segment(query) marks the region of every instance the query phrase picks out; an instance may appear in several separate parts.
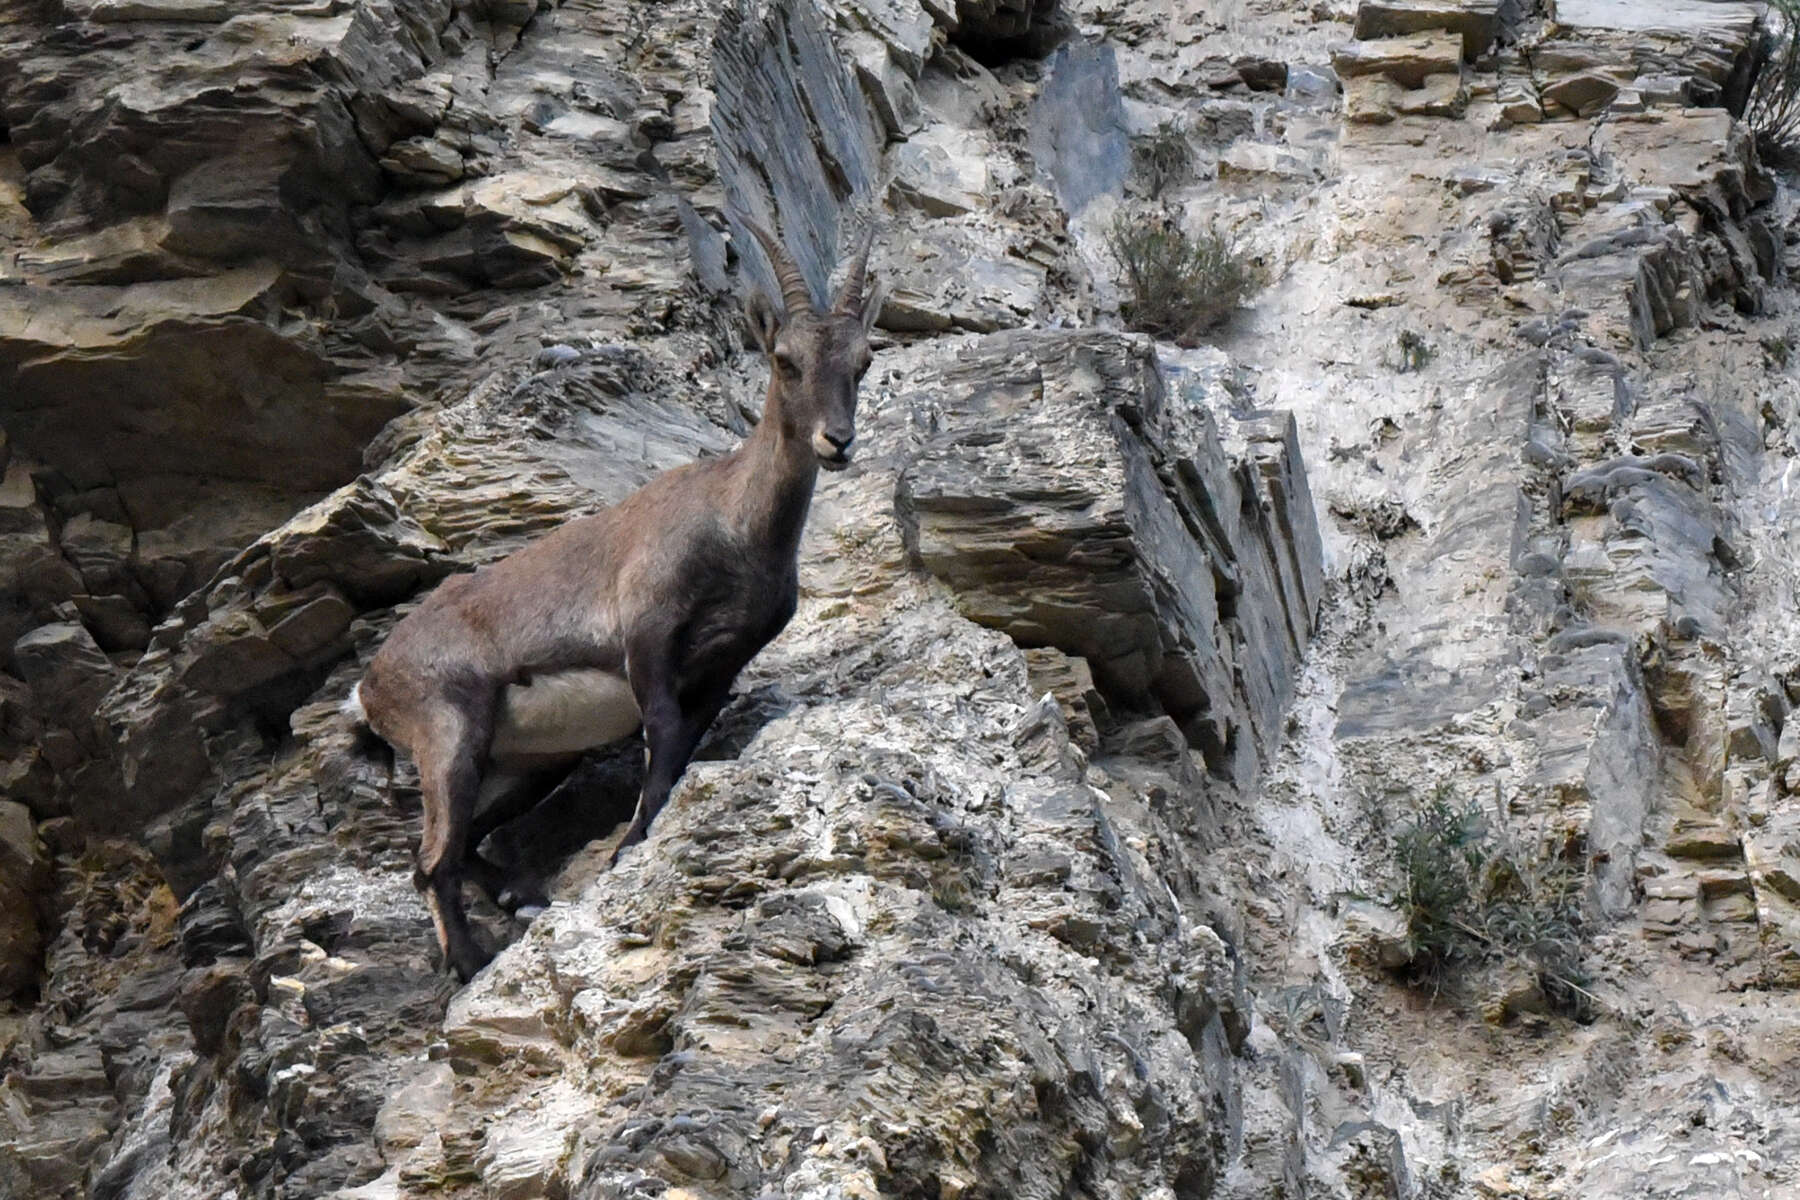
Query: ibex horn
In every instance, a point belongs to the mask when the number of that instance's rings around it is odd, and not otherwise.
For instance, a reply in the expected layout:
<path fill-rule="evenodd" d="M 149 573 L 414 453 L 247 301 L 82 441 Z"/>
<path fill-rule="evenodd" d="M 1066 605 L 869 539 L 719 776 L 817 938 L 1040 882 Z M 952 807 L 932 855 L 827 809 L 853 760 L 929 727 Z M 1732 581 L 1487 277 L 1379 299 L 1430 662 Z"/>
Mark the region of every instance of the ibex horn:
<path fill-rule="evenodd" d="M 810 289 L 800 269 L 781 242 L 756 222 L 745 217 L 744 224 L 763 246 L 781 290 L 784 306 L 791 315 L 812 311 L 812 300 Z"/>
<path fill-rule="evenodd" d="M 834 305 L 838 312 L 860 317 L 862 311 L 868 263 L 876 231 L 872 223 L 863 235 L 860 247 L 841 288 Z"/>

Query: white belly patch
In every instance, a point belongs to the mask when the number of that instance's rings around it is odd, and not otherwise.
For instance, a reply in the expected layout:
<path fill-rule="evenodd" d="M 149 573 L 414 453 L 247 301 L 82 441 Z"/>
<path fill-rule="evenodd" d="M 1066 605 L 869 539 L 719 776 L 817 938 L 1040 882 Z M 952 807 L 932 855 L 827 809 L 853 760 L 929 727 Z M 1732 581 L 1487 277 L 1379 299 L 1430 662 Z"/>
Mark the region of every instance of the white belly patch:
<path fill-rule="evenodd" d="M 623 739 L 638 729 L 642 718 L 627 680 L 622 675 L 599 670 L 570 670 L 535 675 L 528 684 L 506 686 L 501 697 L 489 754 L 496 759 L 570 754 Z"/>

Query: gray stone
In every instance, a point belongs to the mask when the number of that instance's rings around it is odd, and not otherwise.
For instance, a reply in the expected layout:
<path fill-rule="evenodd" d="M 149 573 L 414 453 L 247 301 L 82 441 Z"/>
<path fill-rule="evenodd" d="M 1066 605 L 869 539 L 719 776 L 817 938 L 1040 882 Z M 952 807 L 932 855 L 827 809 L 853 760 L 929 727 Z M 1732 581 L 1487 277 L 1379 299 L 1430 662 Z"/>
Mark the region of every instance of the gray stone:
<path fill-rule="evenodd" d="M 43 625 L 20 638 L 13 646 L 13 658 L 23 679 L 31 687 L 38 712 L 47 720 L 71 729 L 84 729 L 93 721 L 100 699 L 117 680 L 117 670 L 84 627 L 71 622 Z"/>
<path fill-rule="evenodd" d="M 392 495 L 375 482 L 364 477 L 311 508 L 266 539 L 266 553 L 273 572 L 291 588 L 304 588 L 324 580 L 349 597 L 364 603 L 390 602 L 449 572 L 443 543 L 398 508 Z"/>
<path fill-rule="evenodd" d="M 1368 75 L 1385 76 L 1403 88 L 1411 89 L 1423 86 L 1427 77 L 1435 75 L 1457 75 L 1461 72 L 1462 42 L 1457 36 L 1447 33 L 1421 33 L 1402 37 L 1385 38 L 1375 41 L 1351 43 L 1334 51 L 1332 58 L 1334 70 L 1345 80 Z"/>
<path fill-rule="evenodd" d="M 149 622 L 141 610 L 126 597 L 118 595 L 93 596 L 77 594 L 71 598 L 84 623 L 102 648 L 109 651 L 140 650 L 148 645 L 151 632 Z"/>
<path fill-rule="evenodd" d="M 897 207 L 912 206 L 931 216 L 946 217 L 974 211 L 984 203 L 989 190 L 987 150 L 982 139 L 940 123 L 912 137 L 889 152 L 894 174 L 890 188 Z"/>
<path fill-rule="evenodd" d="M 1071 740 L 1092 756 L 1100 749 L 1100 727 L 1109 723 L 1108 710 L 1085 660 L 1066 655 L 1050 646 L 1024 651 L 1030 684 L 1034 693 L 1052 695 L 1061 709 Z"/>
<path fill-rule="evenodd" d="M 718 143 L 719 174 L 733 213 L 748 213 L 773 228 L 768 208 L 770 188 L 785 240 L 811 285 L 816 301 L 826 296 L 826 267 L 836 259 L 841 216 L 835 203 L 825 198 L 846 190 L 852 207 L 870 200 L 878 174 L 879 142 L 875 120 L 861 90 L 808 6 L 777 4 L 756 20 L 727 8 L 721 17 L 712 63 L 718 95 L 713 111 L 713 131 Z M 740 252 L 740 262 L 758 286 L 773 295 L 780 295 L 759 251 Z M 733 242 L 741 247 L 752 242 L 746 230 L 734 226 Z"/>
<path fill-rule="evenodd" d="M 1058 50 L 1049 63 L 1049 76 L 1030 114 L 1030 142 L 1035 162 L 1051 179 L 1064 211 L 1076 217 L 1099 197 L 1120 195 L 1131 162 L 1115 53 L 1109 45 L 1074 40 Z"/>
<path fill-rule="evenodd" d="M 287 673 L 299 666 L 294 658 L 276 646 L 261 626 L 246 615 L 233 613 L 207 624 L 195 640 L 194 654 L 180 677 L 187 686 L 219 696 L 231 696 L 254 689 Z"/>
<path fill-rule="evenodd" d="M 1147 346 L 1111 335 L 1003 335 L 968 348 L 913 386 L 933 395 L 947 432 L 928 441 L 902 479 L 901 498 L 922 564 L 953 587 L 960 611 L 1027 644 L 1050 645 L 1087 660 L 1107 701 L 1132 707 L 1153 699 L 1183 725 L 1217 771 L 1238 774 L 1271 748 L 1299 647 L 1311 633 L 1314 601 L 1297 585 L 1285 585 L 1280 565 L 1293 554 L 1277 531 L 1240 523 L 1245 487 L 1226 458 L 1208 414 L 1169 406 Z M 1284 509 L 1309 526 L 1310 501 Z M 1243 647 L 1237 662 L 1223 649 L 1227 643 Z"/>
<path fill-rule="evenodd" d="M 0 998 L 8 999 L 34 989 L 41 972 L 42 931 L 39 921 L 40 910 L 45 906 L 50 878 L 50 863 L 35 828 L 31 813 L 23 804 L 0 799 Z"/>
<path fill-rule="evenodd" d="M 282 651 L 298 659 L 305 659 L 327 646 L 347 630 L 357 611 L 334 589 L 327 587 L 319 595 L 286 613 L 268 629 L 269 640 Z"/>
<path fill-rule="evenodd" d="M 1493 44 L 1500 28 L 1498 0 L 1359 0 L 1353 35 L 1359 39 L 1376 39 L 1442 30 L 1461 34 L 1463 57 L 1472 59 L 1483 53 Z"/>
<path fill-rule="evenodd" d="M 441 186 L 462 179 L 465 173 L 464 158 L 459 150 L 434 136 L 421 136 L 392 143 L 380 161 L 384 170 L 410 185 L 426 187 Z"/>
<path fill-rule="evenodd" d="M 1364 955 L 1385 970 L 1396 971 L 1408 966 L 1415 957 L 1410 933 L 1405 916 L 1395 909 L 1366 900 L 1352 900 L 1344 904 L 1340 916 L 1342 939 L 1352 952 Z"/>

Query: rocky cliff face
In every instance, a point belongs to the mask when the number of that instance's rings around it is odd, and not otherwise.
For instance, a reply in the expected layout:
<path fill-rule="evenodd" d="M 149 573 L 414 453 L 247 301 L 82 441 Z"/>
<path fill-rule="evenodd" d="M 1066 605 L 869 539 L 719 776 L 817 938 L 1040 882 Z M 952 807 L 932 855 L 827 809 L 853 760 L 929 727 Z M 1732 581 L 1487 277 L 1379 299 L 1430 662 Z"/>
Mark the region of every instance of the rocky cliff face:
<path fill-rule="evenodd" d="M 1793 464 L 1800 451 L 1788 196 L 1736 117 L 1755 71 L 1758 10 L 1750 4 L 1371 0 L 1313 5 L 1064 0 L 219 4 L 211 0 L 0 1 L 0 993 L 0 1193 L 22 1197 L 708 1197 L 1784 1195 L 1797 1184 L 1791 1075 L 1800 1052 L 1800 718 Z M 858 467 L 823 480 L 803 552 L 800 613 L 754 665 L 645 846 L 603 869 L 636 783 L 634 749 L 593 757 L 491 849 L 559 873 L 554 906 L 525 930 L 479 912 L 499 959 L 464 990 L 444 980 L 410 875 L 417 786 L 361 757 L 338 706 L 382 635 L 432 583 L 623 496 L 659 469 L 726 449 L 755 422 L 762 371 L 736 328 L 747 214 L 781 222 L 814 288 L 870 213 L 884 224 L 874 266 L 894 283 L 862 405 Z M 1409 981 L 1395 837 L 1435 797 L 1478 808 L 1493 837 L 1576 890 L 1579 998 L 1497 949 L 1430 987 Z M 1106 233 L 1117 213 L 1234 229 L 1272 282 L 1199 350 L 1125 333 Z"/>

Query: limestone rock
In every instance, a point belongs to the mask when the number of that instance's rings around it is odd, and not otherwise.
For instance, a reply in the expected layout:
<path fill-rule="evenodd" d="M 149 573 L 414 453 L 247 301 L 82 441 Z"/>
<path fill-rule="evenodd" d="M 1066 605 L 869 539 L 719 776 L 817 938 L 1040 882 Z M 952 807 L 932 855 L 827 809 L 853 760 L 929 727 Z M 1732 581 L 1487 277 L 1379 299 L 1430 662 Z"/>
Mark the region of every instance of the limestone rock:
<path fill-rule="evenodd" d="M 1220 156 L 1217 169 L 1220 179 L 1250 180 L 1260 178 L 1287 182 L 1306 181 L 1316 177 L 1316 169 L 1310 162 L 1272 146 L 1256 144 L 1237 144 Z"/>
<path fill-rule="evenodd" d="M 76 595 L 71 598 L 83 622 L 104 650 L 142 650 L 148 643 L 151 631 L 149 622 L 141 609 L 124 595 Z"/>
<path fill-rule="evenodd" d="M 1368 74 L 1349 78 L 1345 84 L 1345 119 L 1356 124 L 1385 124 L 1394 120 L 1407 90 L 1384 75 Z"/>
<path fill-rule="evenodd" d="M 1493 43 L 1500 29 L 1499 0 L 1361 0 L 1357 8 L 1353 35 L 1360 40 L 1379 39 L 1442 30 L 1461 34 L 1463 56 L 1471 59 L 1483 54 Z"/>
<path fill-rule="evenodd" d="M 901 500 L 922 563 L 952 587 L 962 612 L 1029 645 L 1050 645 L 1086 659 L 1108 700 L 1138 705 L 1152 698 L 1186 726 L 1220 772 L 1241 770 L 1271 743 L 1297 647 L 1313 624 L 1312 602 L 1278 571 L 1279 550 L 1236 519 L 1245 497 L 1205 415 L 1172 414 L 1145 345 L 1108 336 L 1021 334 L 975 344 L 912 384 L 946 426 L 903 476 Z M 990 380 L 967 408 L 964 379 Z M 1228 666 L 1221 646 L 1242 644 L 1244 660 Z M 1236 631 L 1234 615 L 1255 612 L 1255 626 Z M 1291 505 L 1295 518 L 1310 525 L 1310 512 Z"/>
<path fill-rule="evenodd" d="M 85 736 L 93 721 L 101 698 L 115 683 L 117 671 L 84 627 L 74 623 L 56 623 L 38 627 L 14 644 L 13 657 L 22 678 L 31 687 L 37 710 L 46 720 L 71 730 L 81 730 Z"/>
<path fill-rule="evenodd" d="M 1110 724 L 1107 707 L 1095 684 L 1091 670 L 1085 660 L 1067 655 L 1051 647 L 1043 647 L 1024 651 L 1032 691 L 1054 695 L 1062 711 L 1071 739 L 1090 755 L 1098 752 L 1100 745 L 1100 728 Z"/>
<path fill-rule="evenodd" d="M 1352 953 L 1364 955 L 1384 970 L 1397 971 L 1409 965 L 1415 957 L 1411 936 L 1404 915 L 1394 909 L 1368 901 L 1352 901 L 1346 905 L 1341 918 L 1341 931 L 1347 947 Z"/>
<path fill-rule="evenodd" d="M 957 329 L 986 333 L 1022 325 L 1041 301 L 1047 281 L 1046 269 L 1019 256 L 994 250 L 973 223 L 943 226 L 929 244 L 914 244 L 884 248 L 871 261 L 890 283 L 879 321 L 882 328 L 898 332 L 939 331 Z"/>
<path fill-rule="evenodd" d="M 1365 42 L 1354 42 L 1333 51 L 1332 61 L 1334 69 L 1345 80 L 1367 75 L 1382 75 L 1404 88 L 1420 88 L 1431 75 L 1460 75 L 1463 45 L 1459 38 L 1447 33 L 1421 33 L 1402 37 L 1393 37 Z"/>
<path fill-rule="evenodd" d="M 81 576 L 58 551 L 50 536 L 49 518 L 37 500 L 29 465 L 19 460 L 8 465 L 0 475 L 0 639 L 6 644 L 0 662 L 12 664 L 12 644 L 26 631 L 52 618 L 57 606 L 82 590 Z"/>
<path fill-rule="evenodd" d="M 56 291 L 13 288 L 0 295 L 0 367 L 11 374 L 8 429 L 35 458 L 62 471 L 78 487 L 103 486 L 149 474 L 188 474 L 201 450 L 214 473 L 308 490 L 330 486 L 355 471 L 362 443 L 407 405 L 396 395 L 372 404 L 342 396 L 332 381 L 333 370 L 316 348 L 283 337 L 248 314 L 271 300 L 280 272 L 270 264 L 240 268 L 203 280 L 156 281 L 120 287 L 102 317 L 75 305 Z"/>
<path fill-rule="evenodd" d="M 399 509 L 390 492 L 365 476 L 294 519 L 267 540 L 265 551 L 271 572 L 290 588 L 303 589 L 324 582 L 365 604 L 389 601 L 417 590 L 421 584 L 441 578 L 450 568 L 443 558 L 444 544 Z"/>
<path fill-rule="evenodd" d="M 1420 87 L 1402 92 L 1393 101 L 1399 112 L 1406 115 L 1461 118 L 1468 101 L 1468 89 L 1460 74 L 1427 75 Z"/>
<path fill-rule="evenodd" d="M 1620 90 L 1618 81 L 1604 74 L 1592 72 L 1566 76 L 1545 83 L 1539 91 L 1543 99 L 1579 116 L 1591 116 L 1613 100 Z"/>
<path fill-rule="evenodd" d="M 895 173 L 891 187 L 894 198 L 901 204 L 912 206 L 933 217 L 953 216 L 980 208 L 989 190 L 988 154 L 981 141 L 951 127 L 939 124 L 910 138 L 890 153 Z"/>

